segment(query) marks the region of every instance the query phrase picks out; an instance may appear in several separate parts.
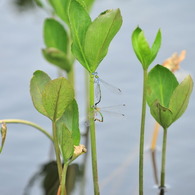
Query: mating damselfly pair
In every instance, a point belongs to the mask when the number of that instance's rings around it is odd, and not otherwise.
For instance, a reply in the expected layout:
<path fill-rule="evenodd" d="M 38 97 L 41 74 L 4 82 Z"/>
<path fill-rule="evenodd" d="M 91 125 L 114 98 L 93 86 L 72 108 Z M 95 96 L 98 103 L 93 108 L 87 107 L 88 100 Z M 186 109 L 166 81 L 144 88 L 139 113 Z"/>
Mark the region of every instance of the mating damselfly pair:
<path fill-rule="evenodd" d="M 115 112 L 111 110 L 116 110 L 117 108 L 121 108 L 125 106 L 125 104 L 117 105 L 113 106 L 109 106 L 101 108 L 97 106 L 101 101 L 102 99 L 102 94 L 100 85 L 102 85 L 106 87 L 107 89 L 113 93 L 118 94 L 116 95 L 121 95 L 122 93 L 121 89 L 114 86 L 108 83 L 99 77 L 97 72 L 92 73 L 93 77 L 94 75 L 95 92 L 95 103 L 93 107 L 94 108 L 94 112 L 91 114 L 94 118 L 95 121 L 103 122 L 104 121 L 104 117 L 103 116 L 102 111 L 105 112 L 109 113 L 113 115 L 113 114 L 117 116 L 123 116 L 125 115 L 117 112 Z"/>

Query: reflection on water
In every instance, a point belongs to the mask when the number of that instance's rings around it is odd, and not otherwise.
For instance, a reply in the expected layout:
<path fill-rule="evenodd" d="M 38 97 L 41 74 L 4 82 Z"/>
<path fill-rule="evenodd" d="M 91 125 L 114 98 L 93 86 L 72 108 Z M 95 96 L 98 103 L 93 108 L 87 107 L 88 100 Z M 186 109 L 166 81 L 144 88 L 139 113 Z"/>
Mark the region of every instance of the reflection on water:
<path fill-rule="evenodd" d="M 152 164 L 153 172 L 155 184 L 158 186 L 159 185 L 158 172 L 156 158 L 156 150 L 151 150 L 151 154 Z"/>
<path fill-rule="evenodd" d="M 158 195 L 164 195 L 166 191 L 166 188 L 164 187 L 162 188 L 160 188 L 160 194 Z"/>

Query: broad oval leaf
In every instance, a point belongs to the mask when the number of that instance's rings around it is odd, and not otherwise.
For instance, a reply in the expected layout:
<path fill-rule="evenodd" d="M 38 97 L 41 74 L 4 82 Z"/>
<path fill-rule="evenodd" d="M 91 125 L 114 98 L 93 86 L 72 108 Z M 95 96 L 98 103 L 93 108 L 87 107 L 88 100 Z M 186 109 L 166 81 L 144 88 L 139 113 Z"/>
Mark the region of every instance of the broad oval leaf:
<path fill-rule="evenodd" d="M 61 77 L 50 81 L 47 83 L 42 93 L 42 102 L 48 117 L 53 121 L 57 121 L 62 115 L 69 104 L 73 101 L 74 97 L 74 91 L 72 87 L 68 81 L 64 78 Z"/>
<path fill-rule="evenodd" d="M 44 30 L 43 34 L 44 36 L 44 41 L 47 48 L 55 48 L 65 53 L 67 53 L 68 39 L 67 33 L 66 33 L 65 29 L 59 22 L 52 18 L 49 18 L 44 21 Z"/>
<path fill-rule="evenodd" d="M 181 83 L 174 91 L 171 97 L 169 107 L 173 113 L 173 122 L 177 120 L 185 111 L 188 105 L 190 96 L 193 88 L 193 81 L 190 75 L 186 77 Z"/>
<path fill-rule="evenodd" d="M 75 0 L 71 0 L 70 6 L 68 12 L 69 10 L 69 16 L 70 26 L 73 42 L 72 47 L 72 51 L 74 55 L 81 64 L 89 71 L 90 69 L 88 63 L 84 54 L 83 46 L 86 32 L 88 28 L 91 23 L 91 19 L 89 15 L 85 9 L 80 3 Z"/>
<path fill-rule="evenodd" d="M 69 72 L 71 69 L 71 65 L 70 61 L 67 57 L 67 56 L 68 55 L 63 52 L 55 48 L 45 48 L 47 49 L 42 49 L 42 52 L 45 59 L 49 62 L 66 71 L 67 72 Z"/>
<path fill-rule="evenodd" d="M 178 85 L 178 82 L 176 78 L 173 73 L 166 68 L 160 65 L 157 65 L 149 72 L 147 82 L 147 102 L 150 107 L 157 99 L 159 101 L 160 105 L 161 105 L 168 108 L 169 106 L 170 99 L 172 95 L 173 92 Z"/>
<path fill-rule="evenodd" d="M 64 124 L 60 124 L 62 125 L 58 125 L 57 130 L 57 136 L 59 145 L 62 155 L 64 162 L 65 163 L 71 158 L 74 152 L 74 146 L 71 133 L 68 129 Z"/>
<path fill-rule="evenodd" d="M 35 71 L 32 78 L 30 82 L 30 92 L 32 100 L 33 103 L 35 108 L 42 114 L 47 116 L 47 113 L 42 102 L 42 93 L 47 83 L 51 80 L 49 76 L 45 73 L 43 71 L 37 70 L 39 71 Z"/>
<path fill-rule="evenodd" d="M 74 100 L 70 103 L 72 104 L 69 104 L 61 118 L 57 121 L 57 125 L 59 125 L 64 124 L 70 131 L 72 133 L 72 137 L 74 145 L 79 145 L 80 141 L 80 137 L 79 122 L 79 117 L 78 106 L 76 100 Z"/>
<path fill-rule="evenodd" d="M 68 12 L 68 8 L 71 0 L 49 0 L 49 1 L 51 5 L 55 11 L 56 14 L 67 24 L 69 24 Z"/>
<path fill-rule="evenodd" d="M 108 51 L 108 47 L 109 47 L 111 41 L 119 30 L 122 24 L 122 17 L 119 9 L 115 9 L 117 10 L 108 10 L 100 14 L 90 25 L 87 30 L 85 38 L 84 47 L 84 52 L 90 67 L 90 72 L 94 72 L 97 68 L 100 63 L 106 55 Z"/>

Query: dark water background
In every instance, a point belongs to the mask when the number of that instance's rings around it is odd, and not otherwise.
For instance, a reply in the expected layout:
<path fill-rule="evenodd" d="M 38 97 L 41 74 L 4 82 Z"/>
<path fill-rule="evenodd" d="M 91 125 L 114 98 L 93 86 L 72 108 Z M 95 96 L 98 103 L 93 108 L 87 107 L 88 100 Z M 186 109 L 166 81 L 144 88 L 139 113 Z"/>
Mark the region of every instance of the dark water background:
<path fill-rule="evenodd" d="M 195 2 L 191 0 L 185 1 L 151 0 L 147 1 L 141 0 L 97 0 L 91 14 L 93 19 L 101 12 L 107 9 L 120 7 L 123 18 L 123 26 L 111 44 L 109 52 L 98 69 L 99 76 L 106 81 L 120 88 L 124 92 L 120 96 L 113 94 L 102 86 L 102 107 L 126 103 L 126 107 L 121 112 L 125 114 L 125 118 L 104 114 L 105 122 L 97 125 L 97 143 L 100 186 L 102 195 L 138 195 L 138 150 L 141 106 L 142 80 L 142 69 L 132 50 L 130 37 L 133 30 L 138 25 L 144 30 L 148 40 L 152 41 L 158 29 L 161 28 L 163 37 L 161 50 L 153 64 L 161 63 L 175 52 L 179 52 L 183 49 L 187 50 L 187 57 L 181 65 L 181 69 L 177 74 L 179 80 L 189 73 L 194 77 L 195 71 L 195 25 L 194 21 L 195 15 Z M 32 121 L 51 131 L 51 125 L 49 120 L 37 112 L 33 107 L 29 92 L 29 82 L 34 71 L 38 69 L 45 71 L 53 78 L 57 77 L 56 68 L 46 63 L 41 54 L 41 50 L 44 46 L 42 36 L 42 26 L 44 18 L 48 16 L 43 10 L 35 9 L 21 13 L 11 4 L 12 0 L 0 0 L 0 7 L 0 101 L 0 118 L 18 118 Z M 30 127 L 19 125 L 10 125 L 4 150 L 0 157 L 0 195 L 24 195 L 24 190 L 32 176 L 40 170 L 42 165 L 47 163 L 54 159 L 50 153 L 51 144 L 41 133 Z M 193 195 L 195 190 L 195 131 L 194 124 L 195 104 L 193 92 L 188 109 L 184 115 L 169 128 L 168 135 L 166 179 L 169 195 Z M 156 195 L 158 191 L 155 186 L 149 149 L 154 122 L 148 111 L 146 125 L 145 158 L 145 195 Z M 83 68 L 76 63 L 76 87 L 81 119 L 85 116 L 85 104 Z M 93 195 L 90 157 L 86 163 L 85 195 Z M 39 180 L 33 187 L 30 194 L 43 195 Z M 161 133 L 158 140 L 157 163 L 160 168 L 160 150 L 162 135 Z M 82 184 L 78 183 L 73 194 L 78 195 Z M 82 156 L 76 163 L 82 163 Z M 84 131 L 83 127 L 81 124 L 81 131 Z"/>

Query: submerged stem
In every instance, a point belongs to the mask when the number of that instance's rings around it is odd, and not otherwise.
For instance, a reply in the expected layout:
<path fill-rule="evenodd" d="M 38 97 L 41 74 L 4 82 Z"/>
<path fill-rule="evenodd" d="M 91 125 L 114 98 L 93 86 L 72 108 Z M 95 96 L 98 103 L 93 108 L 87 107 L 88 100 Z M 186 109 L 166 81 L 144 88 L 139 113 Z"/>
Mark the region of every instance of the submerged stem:
<path fill-rule="evenodd" d="M 99 195 L 100 194 L 99 190 L 98 177 L 97 158 L 96 145 L 96 137 L 95 126 L 95 122 L 93 117 L 90 117 L 90 135 L 91 147 L 92 165 L 93 179 L 94 189 L 94 193 L 95 195 Z M 93 113 L 94 111 L 94 76 L 91 76 L 90 74 L 90 84 L 89 93 L 90 113 Z"/>
<path fill-rule="evenodd" d="M 141 121 L 140 138 L 140 144 L 139 161 L 139 195 L 143 195 L 143 174 L 144 158 L 144 140 L 145 124 L 146 108 L 146 91 L 147 75 L 147 69 L 143 71 L 143 89 L 142 106 L 142 110 Z"/>
<path fill-rule="evenodd" d="M 0 123 L 4 123 L 3 122 L 7 124 L 9 123 L 12 124 L 12 123 L 15 124 L 23 124 L 31 126 L 35 128 L 44 134 L 53 142 L 53 137 L 44 129 L 36 124 L 29 121 L 17 119 L 2 119 L 4 120 L 0 120 Z"/>
<path fill-rule="evenodd" d="M 167 128 L 164 128 L 163 137 L 162 153 L 161 169 L 161 177 L 160 184 L 160 188 L 164 188 L 165 186 L 165 171 L 166 157 L 166 153 L 167 137 Z"/>
<path fill-rule="evenodd" d="M 58 170 L 59 180 L 61 183 L 62 169 L 62 165 L 60 157 L 60 151 L 58 143 L 57 134 L 56 122 L 52 122 L 53 137 L 54 145 L 55 152 L 57 165 Z"/>

